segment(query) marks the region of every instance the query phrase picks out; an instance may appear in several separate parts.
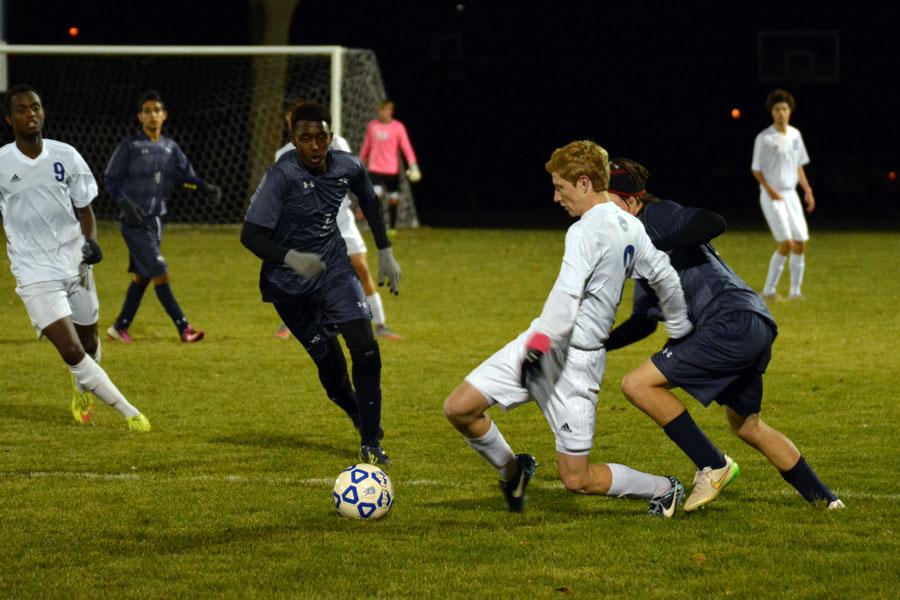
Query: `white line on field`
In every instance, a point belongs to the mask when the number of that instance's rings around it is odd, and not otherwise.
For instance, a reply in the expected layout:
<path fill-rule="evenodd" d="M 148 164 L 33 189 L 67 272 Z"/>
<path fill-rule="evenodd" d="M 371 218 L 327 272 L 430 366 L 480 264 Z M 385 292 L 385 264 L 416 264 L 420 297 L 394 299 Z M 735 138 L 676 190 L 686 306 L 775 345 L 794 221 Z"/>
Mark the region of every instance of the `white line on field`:
<path fill-rule="evenodd" d="M 169 481 L 200 481 L 280 485 L 317 486 L 331 486 L 335 479 L 325 478 L 299 478 L 258 475 L 169 475 L 157 473 L 141 473 L 135 472 L 113 473 L 55 471 L 42 471 L 18 472 L 2 471 L 0 478 L 13 479 L 76 479 L 110 481 L 164 480 Z M 434 487 L 441 486 L 455 488 L 467 488 L 484 487 L 480 481 L 466 484 L 458 481 L 441 481 L 429 479 L 402 480 L 402 486 L 421 487 Z M 890 494 L 867 492 L 854 492 L 838 488 L 838 495 L 843 499 L 860 499 L 882 501 L 900 501 L 900 494 Z M 778 491 L 764 491 L 752 490 L 743 492 L 752 497 L 768 497 L 791 496 L 797 493 L 792 489 L 785 488 Z M 535 481 L 530 485 L 542 489 L 562 489 L 562 483 L 558 481 Z"/>

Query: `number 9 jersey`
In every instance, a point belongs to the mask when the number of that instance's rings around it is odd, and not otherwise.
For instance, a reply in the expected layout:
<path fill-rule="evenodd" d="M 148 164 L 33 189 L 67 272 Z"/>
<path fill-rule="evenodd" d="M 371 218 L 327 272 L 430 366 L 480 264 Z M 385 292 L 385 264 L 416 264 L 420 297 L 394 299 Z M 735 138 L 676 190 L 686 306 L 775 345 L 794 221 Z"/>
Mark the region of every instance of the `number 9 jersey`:
<path fill-rule="evenodd" d="M 77 276 L 82 258 L 81 248 L 84 240 L 79 220 L 75 216 L 73 205 L 79 208 L 87 207 L 98 194 L 97 184 L 87 164 L 75 148 L 62 142 L 44 139 L 42 153 L 34 160 L 23 154 L 12 142 L 0 148 L 0 212 L 7 238 L 7 249 L 13 274 L 19 287 L 33 283 L 66 279 Z"/>

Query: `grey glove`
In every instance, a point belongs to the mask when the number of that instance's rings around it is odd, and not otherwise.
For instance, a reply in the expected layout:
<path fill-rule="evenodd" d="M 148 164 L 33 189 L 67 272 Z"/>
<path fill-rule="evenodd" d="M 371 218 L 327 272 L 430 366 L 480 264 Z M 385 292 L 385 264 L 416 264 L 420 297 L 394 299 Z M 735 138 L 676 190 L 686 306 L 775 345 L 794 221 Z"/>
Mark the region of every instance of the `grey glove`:
<path fill-rule="evenodd" d="M 120 204 L 121 210 L 121 219 L 124 224 L 131 227 L 137 227 L 141 225 L 143 221 L 143 214 L 140 208 L 133 202 L 126 198 L 124 198 Z"/>
<path fill-rule="evenodd" d="M 287 253 L 284 259 L 284 263 L 298 274 L 308 279 L 313 279 L 322 273 L 326 267 L 325 263 L 322 259 L 321 255 L 314 253 L 301 252 L 291 249 Z"/>
<path fill-rule="evenodd" d="M 394 258 L 391 246 L 386 248 L 378 249 L 378 285 L 383 286 L 386 279 L 392 294 L 399 295 L 399 282 L 401 275 L 401 270 L 400 266 Z"/>
<path fill-rule="evenodd" d="M 212 204 L 217 204 L 221 201 L 222 195 L 222 191 L 220 187 L 214 184 L 206 183 L 205 188 L 205 192 L 209 195 L 209 199 Z"/>

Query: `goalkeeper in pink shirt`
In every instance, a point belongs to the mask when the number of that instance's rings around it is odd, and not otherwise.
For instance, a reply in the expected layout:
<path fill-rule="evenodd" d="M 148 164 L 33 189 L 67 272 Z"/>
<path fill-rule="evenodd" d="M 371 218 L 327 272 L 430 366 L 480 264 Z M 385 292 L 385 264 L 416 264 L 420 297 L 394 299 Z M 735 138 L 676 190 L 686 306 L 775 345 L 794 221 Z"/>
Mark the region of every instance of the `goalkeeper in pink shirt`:
<path fill-rule="evenodd" d="M 410 182 L 418 182 L 421 178 L 421 172 L 418 167 L 417 160 L 405 127 L 402 122 L 393 118 L 395 104 L 388 99 L 379 104 L 378 117 L 368 123 L 365 137 L 359 157 L 366 165 L 375 191 L 383 203 L 386 198 L 389 209 L 389 226 L 392 231 L 396 229 L 399 199 L 400 149 L 409 165 L 406 173 Z"/>

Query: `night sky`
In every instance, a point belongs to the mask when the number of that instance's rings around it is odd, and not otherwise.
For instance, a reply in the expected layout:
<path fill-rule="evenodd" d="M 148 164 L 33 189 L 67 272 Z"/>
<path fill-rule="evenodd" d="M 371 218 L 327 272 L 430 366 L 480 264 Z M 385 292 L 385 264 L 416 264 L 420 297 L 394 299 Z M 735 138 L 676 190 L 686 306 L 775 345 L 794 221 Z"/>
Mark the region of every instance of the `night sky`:
<path fill-rule="evenodd" d="M 397 103 L 397 117 L 406 123 L 425 176 L 415 193 L 424 224 L 526 224 L 566 218 L 551 202 L 552 189 L 542 166 L 554 148 L 574 139 L 592 138 L 615 155 L 641 160 L 651 171 L 650 190 L 658 195 L 717 210 L 731 219 L 760 223 L 756 187 L 749 170 L 754 135 L 771 123 L 763 102 L 768 91 L 781 86 L 793 92 L 799 105 L 791 123 L 802 131 L 813 162 L 806 168 L 820 204 L 812 224 L 871 220 L 890 227 L 900 213 L 900 188 L 887 175 L 900 170 L 900 129 L 896 113 L 900 105 L 900 43 L 891 3 L 867 2 L 822 9 L 817 2 L 677 2 L 545 2 L 542 10 L 526 10 L 523 2 L 447 2 L 443 1 L 315 2 L 300 0 L 291 29 L 292 44 L 330 44 L 373 49 L 378 56 L 387 92 Z M 69 26 L 79 26 L 78 44 L 250 44 L 247 2 L 176 2 L 161 0 L 148 4 L 44 0 L 40 4 L 6 1 L 6 40 L 11 43 L 70 43 Z M 760 80 L 759 32 L 823 32 L 812 53 L 795 55 L 794 71 L 810 73 L 825 81 Z M 768 66 L 785 64 L 784 51 L 796 50 L 796 42 L 780 42 L 763 46 Z M 742 111 L 740 120 L 730 117 L 733 107 Z"/>

